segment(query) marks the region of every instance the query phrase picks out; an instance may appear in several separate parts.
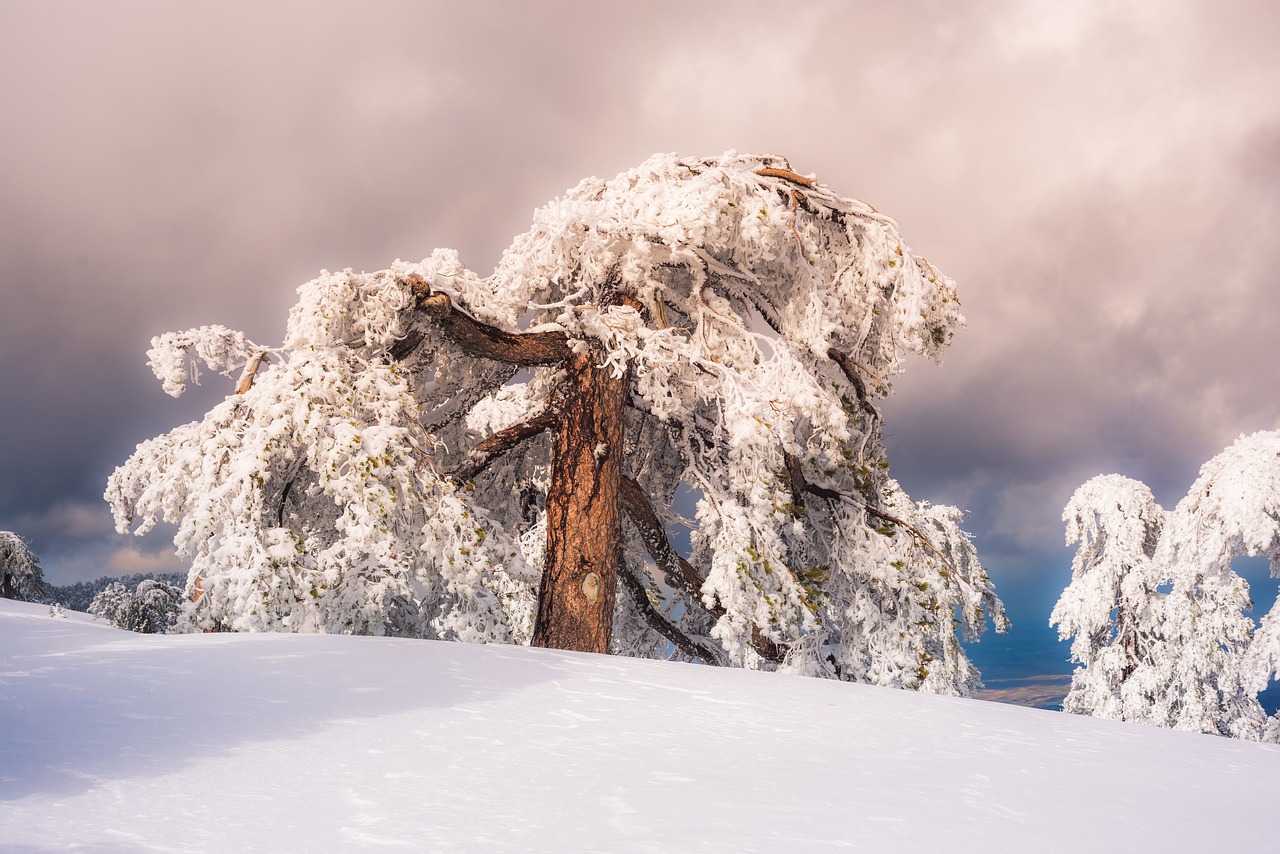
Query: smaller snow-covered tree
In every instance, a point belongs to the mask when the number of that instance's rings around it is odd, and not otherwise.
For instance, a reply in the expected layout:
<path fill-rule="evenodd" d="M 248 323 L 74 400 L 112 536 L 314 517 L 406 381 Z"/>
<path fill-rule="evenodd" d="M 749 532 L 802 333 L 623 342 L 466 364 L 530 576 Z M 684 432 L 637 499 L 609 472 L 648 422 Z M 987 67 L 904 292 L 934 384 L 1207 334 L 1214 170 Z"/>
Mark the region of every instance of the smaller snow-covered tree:
<path fill-rule="evenodd" d="M 1061 638 L 1073 637 L 1071 655 L 1080 664 L 1064 703 L 1065 711 L 1122 720 L 1144 720 L 1152 706 L 1150 694 L 1144 690 L 1160 608 L 1159 579 L 1152 560 L 1166 514 L 1143 483 L 1117 475 L 1093 477 L 1076 491 L 1064 511 L 1068 544 L 1081 543 L 1073 562 L 1073 577 L 1051 614 L 1051 624 L 1058 625 Z"/>
<path fill-rule="evenodd" d="M 106 620 L 119 628 L 142 633 L 164 633 L 175 621 L 182 592 L 180 588 L 154 579 L 143 579 L 133 591 L 120 582 L 112 582 L 96 596 L 89 606 L 89 613 Z"/>
<path fill-rule="evenodd" d="M 34 601 L 43 596 L 47 589 L 43 576 L 43 572 L 38 559 L 24 539 L 15 533 L 7 531 L 0 531 L 0 597 L 22 601 Z"/>
<path fill-rule="evenodd" d="M 1156 556 L 1171 589 L 1165 601 L 1163 630 L 1166 653 L 1156 679 L 1169 687 L 1159 695 L 1154 714 L 1172 727 L 1252 739 L 1263 738 L 1266 716 L 1256 696 L 1271 675 L 1259 671 L 1251 655 L 1255 626 L 1247 614 L 1252 605 L 1247 582 L 1232 569 L 1232 561 L 1239 556 L 1270 557 L 1273 576 L 1279 568 L 1276 561 L 1280 544 L 1280 433 L 1260 433 L 1242 437 L 1203 466 L 1199 477 L 1169 516 Z"/>
<path fill-rule="evenodd" d="M 1063 638 L 1074 636 L 1072 656 L 1080 665 L 1064 706 L 1068 711 L 1240 738 L 1278 740 L 1280 721 L 1266 716 L 1256 697 L 1280 666 L 1280 609 L 1273 609 L 1257 632 L 1246 612 L 1252 607 L 1247 584 L 1231 567 L 1239 556 L 1269 557 L 1273 576 L 1280 576 L 1280 431 L 1243 436 L 1204 466 L 1185 498 L 1171 511 L 1162 511 L 1145 486 L 1121 476 L 1096 477 L 1078 490 L 1065 511 L 1068 544 L 1080 542 L 1071 582 L 1050 617 Z"/>

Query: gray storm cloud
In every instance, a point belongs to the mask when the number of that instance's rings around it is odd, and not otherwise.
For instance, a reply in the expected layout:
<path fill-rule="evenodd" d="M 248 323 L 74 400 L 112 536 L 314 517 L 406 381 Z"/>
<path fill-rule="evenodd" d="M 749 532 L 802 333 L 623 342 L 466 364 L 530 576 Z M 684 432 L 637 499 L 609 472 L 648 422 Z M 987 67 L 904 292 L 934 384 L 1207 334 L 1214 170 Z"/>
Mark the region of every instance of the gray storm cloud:
<path fill-rule="evenodd" d="M 197 416 L 225 390 L 215 376 L 191 399 L 168 400 L 143 364 L 152 334 L 220 322 L 262 341 L 278 340 L 296 287 L 323 267 L 371 269 L 452 246 L 474 270 L 486 270 L 536 206 L 590 174 L 611 175 L 658 151 L 713 155 L 730 148 L 786 153 L 797 168 L 898 218 L 909 244 L 957 280 L 970 324 L 940 368 L 919 363 L 900 379 L 887 413 L 895 471 L 913 496 L 965 504 L 998 584 L 1038 572 L 1047 559 L 1067 566 L 1058 516 L 1072 489 L 1091 474 L 1116 470 L 1147 481 L 1171 505 L 1202 463 L 1242 432 L 1276 427 L 1280 404 L 1269 346 L 1280 304 L 1275 233 L 1280 195 L 1280 62 L 1271 44 L 1280 17 L 1271 4 L 1073 3 L 656 3 L 630 8 L 591 4 L 29 4 L 0 1 L 0 256 L 4 263 L 0 330 L 0 529 L 28 530 L 54 581 L 164 564 L 163 542 L 116 537 L 100 495 L 107 475 L 141 441 Z"/>

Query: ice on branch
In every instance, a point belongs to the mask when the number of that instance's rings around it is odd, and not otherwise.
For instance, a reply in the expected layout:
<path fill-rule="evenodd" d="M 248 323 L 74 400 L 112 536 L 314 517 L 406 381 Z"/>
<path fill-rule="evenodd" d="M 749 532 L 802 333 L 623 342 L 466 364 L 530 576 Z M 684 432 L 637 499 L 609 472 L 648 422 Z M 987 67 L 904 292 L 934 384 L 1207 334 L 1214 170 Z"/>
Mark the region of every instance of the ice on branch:
<path fill-rule="evenodd" d="M 990 620 L 1003 630 L 1004 613 L 954 509 L 912 502 L 888 477 L 878 406 L 910 353 L 936 358 L 964 323 L 953 283 L 905 245 L 894 220 L 795 171 L 783 158 L 730 154 L 705 160 L 659 155 L 609 181 L 590 178 L 539 210 L 488 278 L 475 275 L 449 250 L 373 274 L 327 273 L 300 288 L 284 343 L 245 387 L 197 422 L 148 442 L 111 478 L 107 495 L 122 529 L 146 530 L 160 517 L 179 524 L 178 547 L 193 557 L 191 612 L 202 626 L 420 634 L 482 640 L 520 638 L 566 608 L 617 602 L 605 617 L 614 651 L 801 672 L 948 693 L 968 693 L 979 679 L 957 638 L 957 626 L 974 639 Z M 188 351 L 215 369 L 229 370 L 259 348 L 215 326 L 163 339 L 151 359 L 167 388 L 180 387 Z M 591 501 L 561 530 L 569 461 L 593 480 Z M 565 565 L 562 536 L 572 543 L 618 537 L 599 567 Z M 672 530 L 691 528 L 690 550 L 675 550 Z M 549 606 L 530 613 L 539 586 Z M 581 598 L 600 578 L 605 595 Z"/>

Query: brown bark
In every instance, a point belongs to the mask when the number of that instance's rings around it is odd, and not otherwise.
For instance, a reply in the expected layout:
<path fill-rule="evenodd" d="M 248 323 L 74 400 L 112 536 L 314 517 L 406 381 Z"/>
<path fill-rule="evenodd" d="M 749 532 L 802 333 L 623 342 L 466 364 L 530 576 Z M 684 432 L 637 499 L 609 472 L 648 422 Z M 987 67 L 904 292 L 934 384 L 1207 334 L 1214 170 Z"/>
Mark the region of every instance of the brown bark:
<path fill-rule="evenodd" d="M 812 187 L 814 183 L 814 179 L 799 175 L 787 169 L 775 168 L 765 168 L 756 170 L 756 174 L 766 177 L 774 177 L 781 178 L 805 187 Z"/>
<path fill-rule="evenodd" d="M 597 366 L 598 357 L 591 352 L 571 354 L 566 361 L 565 399 L 559 410 L 547 504 L 547 547 L 533 638 L 533 646 L 607 654 L 616 594 L 621 546 L 619 492 L 621 476 L 626 379 L 613 377 L 610 369 Z"/>

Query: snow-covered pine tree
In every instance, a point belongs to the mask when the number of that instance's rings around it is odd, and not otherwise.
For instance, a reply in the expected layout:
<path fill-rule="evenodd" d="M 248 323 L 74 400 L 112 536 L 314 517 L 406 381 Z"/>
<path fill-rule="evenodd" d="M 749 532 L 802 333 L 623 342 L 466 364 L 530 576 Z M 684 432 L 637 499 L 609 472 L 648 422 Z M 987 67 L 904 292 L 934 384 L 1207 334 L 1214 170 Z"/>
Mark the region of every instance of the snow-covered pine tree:
<path fill-rule="evenodd" d="M 957 639 L 1007 621 L 955 509 L 913 503 L 888 476 L 877 401 L 910 353 L 936 358 L 963 322 L 952 282 L 905 247 L 893 220 L 794 171 L 783 158 L 729 154 L 712 160 L 657 156 L 610 181 L 590 178 L 540 210 L 486 279 L 465 268 L 451 250 L 375 273 L 326 273 L 301 287 L 282 347 L 265 349 L 220 326 L 155 338 L 149 362 L 170 393 L 181 394 L 191 361 L 227 373 L 244 366 L 237 391 L 201 420 L 144 443 L 111 478 L 106 493 L 120 529 L 146 532 L 161 516 L 177 524 L 176 546 L 193 560 L 188 592 L 194 624 L 248 630 L 342 631 L 515 642 L 793 671 L 947 693 L 967 693 L 979 679 Z M 669 532 L 684 523 L 692 529 L 690 554 L 679 554 Z M 672 506 L 682 494 L 695 504 L 694 520 L 683 519 Z"/>
<path fill-rule="evenodd" d="M 1117 474 L 1093 477 L 1075 492 L 1063 513 L 1068 545 L 1080 543 L 1073 562 L 1072 580 L 1051 613 L 1050 624 L 1058 626 L 1061 639 L 1072 638 L 1071 656 L 1079 664 L 1064 702 L 1064 711 L 1119 720 L 1148 721 L 1155 703 L 1150 689 L 1153 650 L 1159 638 L 1164 596 L 1158 590 L 1161 580 L 1152 558 L 1167 515 L 1144 484 Z"/>
<path fill-rule="evenodd" d="M 1280 432 L 1262 432 L 1243 437 L 1204 465 L 1186 497 L 1171 512 L 1162 511 L 1144 485 L 1118 476 L 1094 478 L 1079 489 L 1064 513 L 1068 543 L 1079 542 L 1072 581 L 1051 616 L 1063 638 L 1074 635 L 1072 655 L 1080 665 L 1065 705 L 1068 711 L 1249 739 L 1280 740 L 1280 720 L 1268 718 L 1256 698 L 1280 666 L 1280 608 L 1273 608 L 1257 632 L 1246 612 L 1251 606 L 1247 584 L 1231 567 L 1238 556 L 1267 556 L 1274 576 L 1280 574 Z"/>
<path fill-rule="evenodd" d="M 120 583 L 129 591 L 135 591 L 144 580 L 152 579 L 182 590 L 186 583 L 187 572 L 180 573 L 135 573 L 122 576 L 102 576 L 91 581 L 79 581 L 64 585 L 49 585 L 46 596 L 49 601 L 69 610 L 87 612 L 93 600 L 111 584 Z"/>
<path fill-rule="evenodd" d="M 43 570 L 36 555 L 32 552 L 28 543 L 18 534 L 7 531 L 0 531 L 0 597 L 22 601 L 36 601 L 46 593 L 47 586 L 43 578 Z"/>
<path fill-rule="evenodd" d="M 175 620 L 182 597 L 182 590 L 163 581 L 149 578 L 142 580 L 133 591 L 121 582 L 112 582 L 96 595 L 88 608 L 88 612 L 111 623 L 118 628 L 141 633 L 165 633 Z"/>

